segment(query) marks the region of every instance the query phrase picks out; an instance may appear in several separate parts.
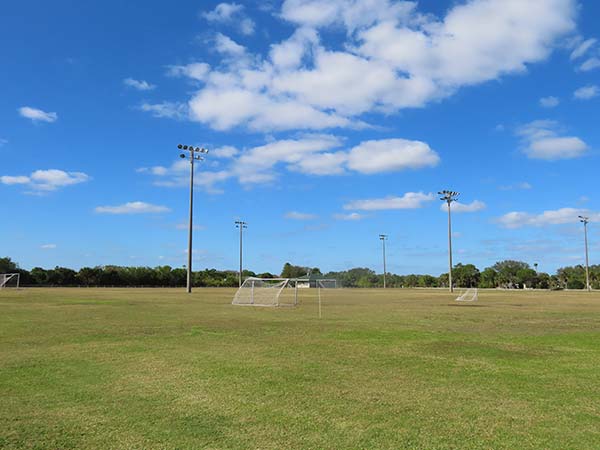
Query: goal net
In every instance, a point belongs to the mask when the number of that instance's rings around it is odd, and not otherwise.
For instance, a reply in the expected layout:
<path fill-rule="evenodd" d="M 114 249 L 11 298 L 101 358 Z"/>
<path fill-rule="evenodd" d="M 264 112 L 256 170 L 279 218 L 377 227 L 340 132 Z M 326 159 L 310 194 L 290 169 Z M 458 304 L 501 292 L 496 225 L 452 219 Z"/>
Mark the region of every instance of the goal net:
<path fill-rule="evenodd" d="M 327 289 L 335 289 L 339 287 L 338 281 L 335 279 L 319 279 L 321 280 L 317 280 L 317 286 L 318 288 Z"/>
<path fill-rule="evenodd" d="M 251 277 L 246 279 L 236 293 L 232 302 L 233 305 L 264 306 L 293 306 L 297 305 L 297 283 L 289 279 L 275 278 L 271 279 Z"/>
<path fill-rule="evenodd" d="M 11 288 L 19 288 L 20 276 L 20 274 L 16 273 L 8 273 L 4 274 L 0 274 L 0 289 Z"/>
<path fill-rule="evenodd" d="M 478 299 L 478 289 L 476 288 L 472 288 L 468 289 L 455 299 L 456 301 L 465 302 L 470 302 L 477 301 Z"/>

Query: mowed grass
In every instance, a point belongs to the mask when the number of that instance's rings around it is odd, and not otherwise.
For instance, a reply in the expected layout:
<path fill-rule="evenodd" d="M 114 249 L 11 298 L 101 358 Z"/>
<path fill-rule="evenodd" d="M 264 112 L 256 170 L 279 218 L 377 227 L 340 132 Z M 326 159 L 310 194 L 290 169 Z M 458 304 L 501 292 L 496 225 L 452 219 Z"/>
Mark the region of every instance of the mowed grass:
<path fill-rule="evenodd" d="M 448 292 L 433 290 L 323 290 L 323 318 L 319 321 L 315 291 L 302 291 L 299 308 L 259 308 L 230 306 L 234 289 L 197 289 L 190 297 L 181 290 L 89 289 L 28 289 L 0 292 L 0 448 L 57 448 L 359 449 L 600 449 L 600 294 L 581 292 L 516 292 L 482 291 L 476 304 L 457 304 Z"/>

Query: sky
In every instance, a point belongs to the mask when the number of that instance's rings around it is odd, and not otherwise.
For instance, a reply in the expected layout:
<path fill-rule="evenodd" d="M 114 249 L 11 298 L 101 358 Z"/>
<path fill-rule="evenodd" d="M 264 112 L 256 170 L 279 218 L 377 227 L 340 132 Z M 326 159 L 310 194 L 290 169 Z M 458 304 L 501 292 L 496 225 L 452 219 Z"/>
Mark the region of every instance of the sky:
<path fill-rule="evenodd" d="M 336 271 L 361 266 L 382 272 L 380 233 L 387 234 L 387 265 L 389 272 L 441 274 L 447 270 L 447 213 L 436 192 L 446 189 L 460 192 L 459 201 L 452 205 L 454 262 L 473 263 L 482 269 L 504 259 L 520 259 L 547 271 L 584 262 L 583 229 L 577 215 L 589 216 L 590 261 L 595 264 L 600 256 L 600 201 L 598 197 L 600 76 L 599 3 L 593 0 L 523 0 L 399 1 L 390 0 L 180 1 L 93 2 L 24 0 L 0 5 L 0 193 L 3 205 L 0 226 L 0 256 L 9 256 L 24 268 L 64 266 L 75 268 L 108 264 L 182 267 L 186 263 L 189 162 L 179 158 L 178 143 L 209 149 L 195 171 L 194 268 L 236 269 L 238 264 L 238 232 L 233 222 L 242 219 L 249 224 L 244 236 L 245 268 L 278 273 L 285 262 Z"/>

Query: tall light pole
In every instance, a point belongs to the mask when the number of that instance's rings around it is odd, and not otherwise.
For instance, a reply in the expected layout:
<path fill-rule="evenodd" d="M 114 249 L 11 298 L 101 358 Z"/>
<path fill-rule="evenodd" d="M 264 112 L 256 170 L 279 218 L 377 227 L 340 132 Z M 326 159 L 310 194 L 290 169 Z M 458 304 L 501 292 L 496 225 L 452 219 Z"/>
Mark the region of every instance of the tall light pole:
<path fill-rule="evenodd" d="M 239 228 L 239 287 L 241 287 L 243 282 L 242 278 L 243 268 L 243 229 L 247 228 L 247 223 L 243 221 L 239 220 L 235 222 L 237 228 Z"/>
<path fill-rule="evenodd" d="M 380 233 L 379 237 L 382 242 L 383 260 L 383 287 L 385 290 L 386 286 L 386 275 L 387 271 L 386 266 L 386 248 L 385 243 L 388 237 L 387 235 L 381 234 Z"/>
<path fill-rule="evenodd" d="M 455 201 L 459 194 L 458 192 L 444 190 L 437 193 L 441 195 L 440 200 L 445 201 L 448 207 L 448 244 L 449 266 L 449 291 L 452 292 L 454 291 L 453 287 L 452 278 L 452 269 L 453 265 L 452 260 L 452 239 L 451 216 L 451 203 Z"/>
<path fill-rule="evenodd" d="M 187 276 L 187 293 L 192 293 L 192 250 L 193 228 L 193 199 L 194 177 L 194 172 L 195 160 L 199 161 L 204 159 L 197 153 L 208 153 L 207 149 L 185 145 L 180 144 L 176 147 L 181 150 L 187 151 L 189 155 L 183 153 L 179 154 L 181 158 L 189 158 L 190 162 L 190 186 L 189 209 L 188 247 Z"/>
<path fill-rule="evenodd" d="M 589 222 L 589 217 L 581 216 L 579 216 L 580 221 L 584 224 L 585 249 L 586 271 L 586 287 L 587 291 L 591 291 L 591 288 L 589 278 L 589 262 L 588 245 L 587 230 L 587 226 Z"/>

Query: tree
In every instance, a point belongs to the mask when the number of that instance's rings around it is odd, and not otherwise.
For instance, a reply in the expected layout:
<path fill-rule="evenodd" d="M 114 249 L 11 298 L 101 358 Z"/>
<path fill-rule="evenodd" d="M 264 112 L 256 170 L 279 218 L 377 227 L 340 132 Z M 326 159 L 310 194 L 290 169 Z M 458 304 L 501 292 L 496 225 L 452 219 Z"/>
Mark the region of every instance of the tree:
<path fill-rule="evenodd" d="M 519 282 L 518 271 L 524 269 L 530 269 L 529 264 L 520 261 L 510 260 L 506 260 L 495 263 L 492 267 L 497 273 L 497 281 L 498 285 L 507 288 L 519 288 Z"/>
<path fill-rule="evenodd" d="M 34 267 L 30 272 L 31 277 L 32 281 L 35 285 L 44 285 L 48 284 L 48 280 L 49 278 L 48 273 L 45 269 L 38 267 Z"/>
<path fill-rule="evenodd" d="M 78 274 L 78 278 L 80 283 L 86 286 L 95 286 L 100 284 L 100 278 L 102 274 L 102 269 L 97 267 L 93 268 L 88 267 L 84 267 L 79 270 Z"/>
<path fill-rule="evenodd" d="M 487 267 L 480 275 L 480 280 L 479 287 L 484 288 L 495 288 L 499 285 L 497 283 L 498 272 L 491 267 Z"/>
<path fill-rule="evenodd" d="M 530 268 L 522 268 L 517 271 L 516 275 L 517 279 L 517 283 L 523 288 L 527 287 L 531 288 L 536 287 L 538 278 L 536 271 Z"/>
<path fill-rule="evenodd" d="M 4 258 L 0 258 L 0 273 L 16 273 L 18 270 L 18 264 L 12 261 L 10 257 L 2 257 Z"/>
<path fill-rule="evenodd" d="M 289 262 L 284 264 L 281 274 L 281 278 L 296 278 L 304 276 L 311 270 L 307 267 L 291 265 Z M 315 269 L 320 273 L 320 269 L 316 268 Z"/>
<path fill-rule="evenodd" d="M 479 283 L 480 273 L 476 266 L 472 264 L 464 265 L 460 263 L 453 268 L 453 284 L 458 287 L 463 287 L 468 288 L 477 286 Z"/>

